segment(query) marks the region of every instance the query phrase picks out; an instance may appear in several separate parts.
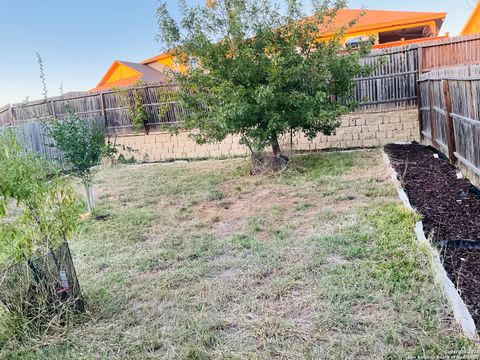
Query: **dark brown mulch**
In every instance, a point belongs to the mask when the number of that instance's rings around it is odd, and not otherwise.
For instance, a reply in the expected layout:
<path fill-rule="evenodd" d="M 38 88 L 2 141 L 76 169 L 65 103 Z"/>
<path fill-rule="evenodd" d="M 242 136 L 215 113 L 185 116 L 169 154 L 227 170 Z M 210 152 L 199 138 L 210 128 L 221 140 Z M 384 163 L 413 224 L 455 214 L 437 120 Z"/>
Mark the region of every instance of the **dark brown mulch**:
<path fill-rule="evenodd" d="M 407 145 L 393 145 L 385 146 L 385 151 L 389 156 L 393 166 L 401 178 L 402 185 L 409 197 L 411 203 L 423 216 L 424 227 L 427 235 L 433 235 L 434 241 L 449 240 L 480 240 L 480 198 L 471 191 L 471 184 L 467 179 L 456 179 L 457 170 L 441 157 L 437 159 L 432 156 L 436 153 L 429 148 L 417 144 Z"/>
<path fill-rule="evenodd" d="M 441 251 L 441 255 L 445 269 L 450 278 L 459 291 L 461 296 L 467 305 L 478 329 L 480 329 L 480 249 L 445 249 Z"/>
<path fill-rule="evenodd" d="M 458 240 L 472 240 L 478 243 L 480 239 L 480 197 L 475 193 L 475 189 L 468 180 L 456 178 L 457 170 L 452 166 L 442 156 L 435 158 L 436 152 L 430 148 L 415 144 L 410 145 L 387 145 L 384 150 L 388 155 L 394 168 L 397 172 L 413 207 L 423 216 L 424 228 L 427 236 L 432 236 L 433 242 L 438 246 L 447 244 L 457 244 L 459 248 L 442 248 L 441 255 L 444 266 L 450 278 L 457 288 L 470 310 L 477 327 L 480 328 L 480 248 L 461 248 L 472 242 L 462 242 Z"/>

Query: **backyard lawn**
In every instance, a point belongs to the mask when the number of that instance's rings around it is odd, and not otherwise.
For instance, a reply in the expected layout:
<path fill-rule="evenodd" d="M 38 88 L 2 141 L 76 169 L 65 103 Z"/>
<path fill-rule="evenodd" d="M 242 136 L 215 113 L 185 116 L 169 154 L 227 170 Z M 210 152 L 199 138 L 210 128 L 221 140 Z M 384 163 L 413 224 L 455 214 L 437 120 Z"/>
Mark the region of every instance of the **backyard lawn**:
<path fill-rule="evenodd" d="M 417 218 L 402 208 L 378 150 L 349 153 L 328 153 L 296 156 L 284 172 L 275 176 L 249 176 L 247 159 L 185 163 L 117 166 L 100 172 L 94 185 L 98 200 L 97 218 L 85 221 L 78 236 L 71 244 L 79 278 L 87 303 L 88 314 L 67 331 L 53 329 L 48 335 L 21 345 L 6 345 L 2 352 L 5 358 L 38 359 L 146 359 L 151 358 L 180 359 L 272 359 L 394 359 L 412 356 L 441 355 L 470 346 L 459 335 L 446 302 L 434 282 L 426 250 L 416 243 L 413 230 Z"/>

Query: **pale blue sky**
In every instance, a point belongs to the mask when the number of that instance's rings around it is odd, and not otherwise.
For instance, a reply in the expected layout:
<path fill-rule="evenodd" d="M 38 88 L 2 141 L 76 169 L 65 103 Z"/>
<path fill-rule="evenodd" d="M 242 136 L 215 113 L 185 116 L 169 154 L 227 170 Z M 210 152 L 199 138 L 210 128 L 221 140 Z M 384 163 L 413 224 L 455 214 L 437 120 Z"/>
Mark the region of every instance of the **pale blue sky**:
<path fill-rule="evenodd" d="M 50 95 L 58 95 L 61 83 L 65 92 L 87 90 L 94 87 L 113 61 L 117 59 L 133 61 L 139 61 L 158 54 L 162 47 L 155 39 L 157 28 L 155 13 L 157 5 L 157 0 L 84 0 L 80 1 L 62 0 L 0 0 L 0 107 L 10 102 L 20 102 L 28 96 L 33 100 L 41 97 L 41 86 L 35 52 L 40 52 L 43 58 Z M 351 0 L 348 5 L 353 8 L 366 7 L 372 9 L 381 9 L 415 11 L 443 11 L 449 13 L 442 31 L 448 31 L 453 35 L 458 34 L 470 12 L 468 5 L 473 0 L 410 0 L 396 1 L 374 0 Z M 173 12 L 177 6 L 177 1 L 167 1 Z"/>

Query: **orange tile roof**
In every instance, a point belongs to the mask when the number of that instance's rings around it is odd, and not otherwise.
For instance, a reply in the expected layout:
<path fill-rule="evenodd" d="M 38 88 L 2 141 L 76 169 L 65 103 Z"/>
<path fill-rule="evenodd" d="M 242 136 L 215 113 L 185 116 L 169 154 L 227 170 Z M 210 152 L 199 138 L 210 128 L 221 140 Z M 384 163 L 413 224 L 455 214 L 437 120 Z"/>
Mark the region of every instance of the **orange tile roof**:
<path fill-rule="evenodd" d="M 115 88 L 116 87 L 120 87 L 133 86 L 139 81 L 146 83 L 159 83 L 167 81 L 168 77 L 163 73 L 148 66 L 142 64 L 116 60 L 112 65 L 102 79 L 95 88 L 94 88 L 89 91 L 97 91 Z M 112 82 L 107 82 L 107 81 L 118 65 L 123 65 L 133 70 L 137 75 L 122 79 Z"/>
<path fill-rule="evenodd" d="M 373 30 L 395 26 L 412 24 L 429 21 L 439 21 L 442 23 L 448 13 L 443 12 L 416 12 L 398 11 L 376 10 L 350 9 L 340 9 L 333 21 L 328 28 L 321 29 L 323 37 L 333 34 L 333 30 L 339 27 L 346 25 L 363 13 L 364 15 L 358 20 L 356 24 L 347 31 L 349 33 Z M 171 57 L 170 53 L 166 52 L 145 60 L 140 64 L 149 64 Z M 314 16 L 309 16 L 304 20 L 312 19 Z"/>
<path fill-rule="evenodd" d="M 378 29 L 395 26 L 411 24 L 429 21 L 443 21 L 447 14 L 444 12 L 417 12 L 397 11 L 375 10 L 349 9 L 341 9 L 338 12 L 331 25 L 321 30 L 324 36 L 331 35 L 334 29 L 348 24 L 348 23 L 364 13 L 364 15 L 347 31 L 348 33 L 365 31 Z"/>
<path fill-rule="evenodd" d="M 168 53 L 163 53 L 145 60 L 139 63 L 145 65 L 159 61 L 170 57 L 171 55 Z"/>

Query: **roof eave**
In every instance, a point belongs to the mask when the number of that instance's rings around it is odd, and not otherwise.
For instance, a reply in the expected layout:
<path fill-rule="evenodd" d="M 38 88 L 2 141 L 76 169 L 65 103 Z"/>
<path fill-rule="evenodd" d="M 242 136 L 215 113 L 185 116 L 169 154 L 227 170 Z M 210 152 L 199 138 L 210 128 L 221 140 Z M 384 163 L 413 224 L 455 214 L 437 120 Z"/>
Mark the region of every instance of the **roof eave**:
<path fill-rule="evenodd" d="M 383 29 L 395 26 L 395 27 L 402 26 L 411 25 L 417 23 L 422 23 L 432 21 L 440 22 L 440 28 L 443 23 L 447 14 L 445 13 L 438 13 L 438 16 L 424 16 L 416 18 L 412 18 L 404 21 L 394 21 L 382 23 L 365 25 L 363 26 L 352 26 L 351 28 L 347 29 L 346 34 L 376 30 L 380 31 Z M 323 37 L 333 36 L 336 33 L 333 31 L 329 31 L 322 34 Z"/>
<path fill-rule="evenodd" d="M 138 74 L 138 75 L 143 76 L 143 74 L 136 70 L 132 68 L 126 64 L 119 60 L 115 60 L 106 73 L 99 82 L 96 87 L 99 87 L 105 84 L 107 80 L 112 74 L 116 68 L 117 67 L 120 65 L 122 65 L 127 67 Z"/>
<path fill-rule="evenodd" d="M 139 63 L 145 65 L 156 62 L 160 60 L 165 59 L 172 56 L 170 53 L 163 53 L 145 60 Z"/>

